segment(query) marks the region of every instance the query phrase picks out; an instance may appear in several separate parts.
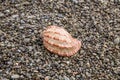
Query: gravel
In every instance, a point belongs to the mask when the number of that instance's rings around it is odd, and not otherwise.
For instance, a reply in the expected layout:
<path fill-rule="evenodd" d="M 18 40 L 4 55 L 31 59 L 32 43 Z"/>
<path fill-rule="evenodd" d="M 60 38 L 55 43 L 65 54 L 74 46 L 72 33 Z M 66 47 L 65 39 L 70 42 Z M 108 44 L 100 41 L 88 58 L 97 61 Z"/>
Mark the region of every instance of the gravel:
<path fill-rule="evenodd" d="M 62 0 L 7 0 L 1 0 L 0 3 L 0 79 L 3 80 L 23 79 L 32 80 L 119 80 L 120 78 L 120 9 L 119 0 Z M 43 46 L 41 33 L 48 25 L 56 25 L 64 28 L 74 37 L 82 41 L 82 47 L 78 53 L 73 56 L 69 57 L 62 57 L 51 53 Z"/>

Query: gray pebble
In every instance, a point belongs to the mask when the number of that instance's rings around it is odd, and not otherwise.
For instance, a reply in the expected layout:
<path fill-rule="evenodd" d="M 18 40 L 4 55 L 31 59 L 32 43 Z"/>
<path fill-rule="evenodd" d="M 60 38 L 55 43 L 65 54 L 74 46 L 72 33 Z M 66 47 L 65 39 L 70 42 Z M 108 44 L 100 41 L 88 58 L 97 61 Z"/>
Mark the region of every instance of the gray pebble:
<path fill-rule="evenodd" d="M 20 20 L 20 21 L 23 25 L 25 22 L 24 20 Z"/>
<path fill-rule="evenodd" d="M 6 43 L 2 42 L 1 41 L 0 46 L 5 46 L 5 44 Z"/>
<path fill-rule="evenodd" d="M 86 72 L 86 75 L 89 77 L 92 75 L 88 72 Z"/>
<path fill-rule="evenodd" d="M 3 17 L 4 15 L 4 13 L 0 12 L 0 17 Z"/>
<path fill-rule="evenodd" d="M 10 80 L 6 78 L 5 78 L 1 78 L 1 80 Z"/>
<path fill-rule="evenodd" d="M 19 79 L 17 78 L 21 77 L 17 74 L 13 74 L 11 77 L 11 78 L 15 79 Z"/>
<path fill-rule="evenodd" d="M 23 26 L 19 26 L 19 29 L 23 29 L 25 27 Z"/>
<path fill-rule="evenodd" d="M 64 80 L 71 80 L 66 76 L 64 76 Z"/>
<path fill-rule="evenodd" d="M 29 51 L 32 51 L 33 49 L 33 47 L 32 46 L 28 46 Z"/>
<path fill-rule="evenodd" d="M 12 15 L 12 18 L 16 18 L 20 15 L 14 14 L 16 15 Z"/>
<path fill-rule="evenodd" d="M 29 42 L 30 40 L 30 38 L 26 38 L 25 37 L 24 42 Z"/>
<path fill-rule="evenodd" d="M 75 3 L 78 3 L 78 0 L 71 0 Z"/>
<path fill-rule="evenodd" d="M 35 18 L 35 16 L 33 15 L 29 15 L 31 16 L 27 16 L 27 18 Z"/>
<path fill-rule="evenodd" d="M 71 80 L 75 80 L 75 77 L 71 76 Z"/>
<path fill-rule="evenodd" d="M 114 43 L 117 44 L 119 44 L 120 42 L 120 37 L 118 37 L 114 39 Z"/>
<path fill-rule="evenodd" d="M 9 10 L 5 10 L 6 13 L 9 13 L 11 11 Z"/>

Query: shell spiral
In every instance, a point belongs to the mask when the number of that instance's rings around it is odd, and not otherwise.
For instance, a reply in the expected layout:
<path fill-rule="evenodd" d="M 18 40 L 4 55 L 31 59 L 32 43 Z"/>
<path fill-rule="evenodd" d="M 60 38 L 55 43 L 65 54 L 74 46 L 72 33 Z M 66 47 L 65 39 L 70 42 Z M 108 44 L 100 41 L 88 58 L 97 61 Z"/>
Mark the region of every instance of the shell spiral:
<path fill-rule="evenodd" d="M 75 54 L 80 48 L 81 46 L 81 42 L 78 40 L 74 38 L 64 29 L 60 27 L 54 26 L 50 26 L 48 27 L 44 30 L 42 35 L 43 37 L 43 43 L 46 48 L 51 52 L 52 52 L 61 56 L 71 56 Z"/>

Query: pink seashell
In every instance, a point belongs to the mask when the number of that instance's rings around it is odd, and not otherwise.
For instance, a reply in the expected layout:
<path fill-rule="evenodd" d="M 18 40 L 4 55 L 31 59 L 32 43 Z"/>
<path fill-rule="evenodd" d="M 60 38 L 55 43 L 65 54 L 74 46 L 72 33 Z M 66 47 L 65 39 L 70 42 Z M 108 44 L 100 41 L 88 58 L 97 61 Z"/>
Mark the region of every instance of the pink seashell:
<path fill-rule="evenodd" d="M 61 56 L 71 56 L 75 54 L 80 48 L 81 46 L 81 42 L 74 38 L 64 29 L 60 27 L 54 26 L 51 26 L 47 27 L 47 29 L 43 31 L 43 43 L 46 48 L 51 52 L 52 52 Z"/>

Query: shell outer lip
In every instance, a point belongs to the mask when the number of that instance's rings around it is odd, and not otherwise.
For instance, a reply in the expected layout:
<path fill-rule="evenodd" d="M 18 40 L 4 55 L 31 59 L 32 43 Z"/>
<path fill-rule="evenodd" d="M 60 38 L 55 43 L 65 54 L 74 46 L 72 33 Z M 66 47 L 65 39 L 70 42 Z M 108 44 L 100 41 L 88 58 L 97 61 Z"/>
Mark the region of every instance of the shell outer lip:
<path fill-rule="evenodd" d="M 66 57 L 70 57 L 74 55 L 78 52 L 81 47 L 81 41 L 79 41 L 78 45 L 79 43 L 79 47 L 76 48 L 76 50 L 70 53 L 68 53 L 69 55 L 64 54 L 63 56 L 62 54 L 57 52 L 58 51 L 53 51 L 47 48 L 48 47 L 44 44 L 48 51 L 49 51 L 60 56 Z"/>

